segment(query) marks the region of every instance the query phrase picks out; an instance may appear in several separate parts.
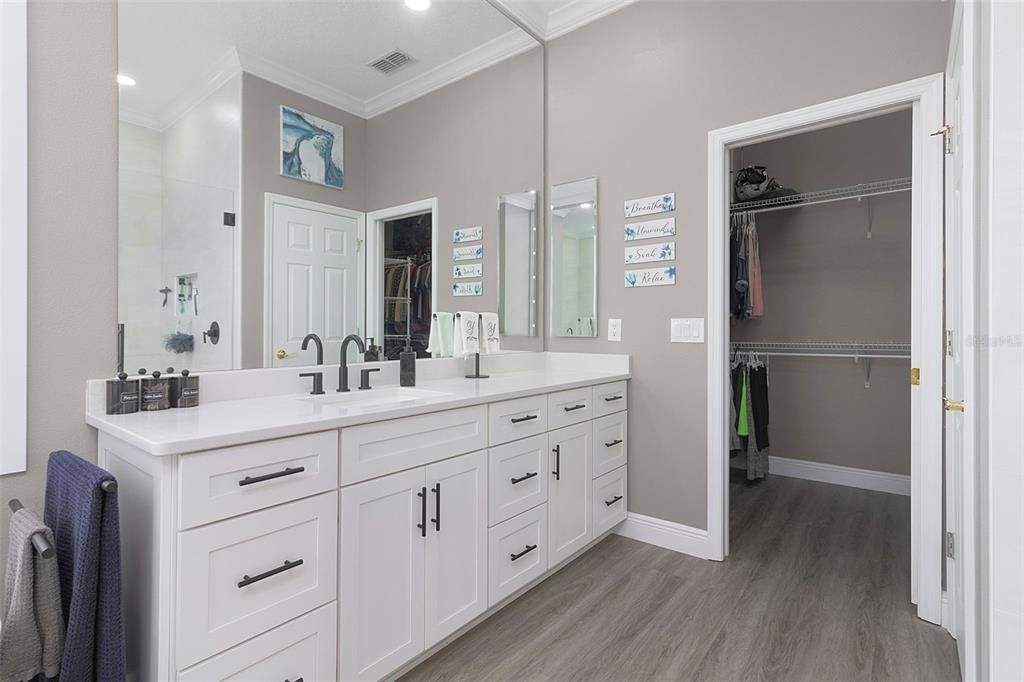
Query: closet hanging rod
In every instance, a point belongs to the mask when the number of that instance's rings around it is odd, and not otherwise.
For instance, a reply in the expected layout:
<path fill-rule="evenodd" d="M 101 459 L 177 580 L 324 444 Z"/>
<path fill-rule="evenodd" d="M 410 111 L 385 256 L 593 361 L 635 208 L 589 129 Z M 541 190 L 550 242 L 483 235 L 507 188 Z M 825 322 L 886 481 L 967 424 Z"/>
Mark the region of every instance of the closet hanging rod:
<path fill-rule="evenodd" d="M 904 177 L 889 180 L 858 184 L 844 187 L 815 191 L 768 199 L 734 203 L 730 204 L 730 213 L 739 213 L 746 212 L 759 213 L 832 202 L 850 199 L 858 199 L 897 192 L 912 190 L 912 178 Z"/>
<path fill-rule="evenodd" d="M 898 359 L 911 357 L 911 345 L 907 343 L 806 342 L 733 342 L 730 349 L 734 352 L 750 352 L 773 356 L 829 357 L 860 358 L 891 358 Z"/>

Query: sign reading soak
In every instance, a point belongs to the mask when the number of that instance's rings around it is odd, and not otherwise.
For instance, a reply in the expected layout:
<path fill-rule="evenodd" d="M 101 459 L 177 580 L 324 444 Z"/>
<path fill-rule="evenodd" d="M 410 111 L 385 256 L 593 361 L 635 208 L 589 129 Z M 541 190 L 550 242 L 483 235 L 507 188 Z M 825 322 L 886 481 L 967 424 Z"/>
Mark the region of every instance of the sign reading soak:
<path fill-rule="evenodd" d="M 675 249 L 674 242 L 670 242 L 647 244 L 640 246 L 626 247 L 624 250 L 624 260 L 625 264 L 641 263 L 657 261 L 668 261 L 675 260 Z"/>
<path fill-rule="evenodd" d="M 664 238 L 676 235 L 676 220 L 673 216 L 672 218 L 651 220 L 633 223 L 627 223 L 624 227 L 624 240 L 629 241 L 642 240 L 652 238 Z"/>
<path fill-rule="evenodd" d="M 628 270 L 624 272 L 625 287 L 627 288 L 674 285 L 676 276 L 676 267 L 669 267 L 667 268 L 657 268 L 637 270 Z"/>
<path fill-rule="evenodd" d="M 478 263 L 470 263 L 453 266 L 453 278 L 458 279 L 477 278 L 482 277 L 482 264 Z"/>
<path fill-rule="evenodd" d="M 675 210 L 675 197 L 674 193 L 668 193 L 659 195 L 624 201 L 624 217 L 629 218 L 668 212 Z"/>

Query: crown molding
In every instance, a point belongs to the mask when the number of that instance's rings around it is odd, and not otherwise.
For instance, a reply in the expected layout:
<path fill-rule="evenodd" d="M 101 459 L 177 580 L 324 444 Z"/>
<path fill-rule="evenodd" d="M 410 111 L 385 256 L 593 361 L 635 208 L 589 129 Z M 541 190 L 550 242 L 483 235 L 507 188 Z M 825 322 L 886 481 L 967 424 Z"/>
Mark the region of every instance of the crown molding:
<path fill-rule="evenodd" d="M 121 107 L 118 112 L 118 121 L 159 132 L 162 132 L 161 123 L 158 119 L 138 110 Z"/>
<path fill-rule="evenodd" d="M 421 75 L 367 100 L 365 106 L 365 117 L 371 118 L 391 110 L 486 68 L 517 55 L 537 46 L 537 42 L 519 29 L 508 32 Z"/>
<path fill-rule="evenodd" d="M 245 72 L 312 98 L 346 112 L 366 119 L 366 103 L 359 98 L 284 66 L 243 51 L 239 56 L 241 70 Z"/>
<path fill-rule="evenodd" d="M 545 42 L 566 34 L 584 25 L 614 12 L 637 0 L 574 0 L 566 5 L 547 13 L 541 4 L 531 0 L 488 0 L 494 4 L 500 5 L 506 12 L 526 27 L 542 37 Z"/>

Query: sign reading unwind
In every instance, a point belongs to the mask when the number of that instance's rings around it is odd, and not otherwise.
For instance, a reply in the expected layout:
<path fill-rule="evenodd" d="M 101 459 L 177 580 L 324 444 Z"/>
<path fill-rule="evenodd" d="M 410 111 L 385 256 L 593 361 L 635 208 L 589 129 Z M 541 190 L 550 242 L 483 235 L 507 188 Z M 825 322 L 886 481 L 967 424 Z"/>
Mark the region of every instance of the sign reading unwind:
<path fill-rule="evenodd" d="M 665 194 L 624 201 L 624 218 L 630 218 L 668 212 L 675 210 L 675 196 L 673 192 Z"/>

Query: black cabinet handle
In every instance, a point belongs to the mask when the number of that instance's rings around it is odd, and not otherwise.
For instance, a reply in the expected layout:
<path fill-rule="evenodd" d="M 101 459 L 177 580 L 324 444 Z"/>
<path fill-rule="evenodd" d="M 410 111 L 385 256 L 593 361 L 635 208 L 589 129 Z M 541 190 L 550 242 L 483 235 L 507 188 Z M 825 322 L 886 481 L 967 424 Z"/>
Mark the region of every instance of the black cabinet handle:
<path fill-rule="evenodd" d="M 560 445 L 557 445 L 552 449 L 556 456 L 556 465 L 555 470 L 551 473 L 555 476 L 556 480 L 560 480 Z"/>
<path fill-rule="evenodd" d="M 430 520 L 435 524 L 435 531 L 441 531 L 441 487 L 439 481 L 431 490 L 435 495 L 435 518 Z"/>
<path fill-rule="evenodd" d="M 522 417 L 517 418 L 513 418 L 510 420 L 512 424 L 516 424 L 532 420 L 538 419 L 539 415 L 533 414 L 535 415 L 530 415 Z"/>
<path fill-rule="evenodd" d="M 238 481 L 238 486 L 247 486 L 257 483 L 293 475 L 304 472 L 306 468 L 301 467 L 288 467 L 281 471 L 271 473 L 253 477 L 248 476 Z"/>
<path fill-rule="evenodd" d="M 579 404 L 564 408 L 564 412 L 570 412 L 586 408 L 588 406 L 585 404 Z"/>
<path fill-rule="evenodd" d="M 517 478 L 515 477 L 511 478 L 511 484 L 517 484 L 519 483 L 537 476 L 539 474 L 536 472 L 531 472 Z"/>
<path fill-rule="evenodd" d="M 295 679 L 294 682 L 304 682 L 304 679 L 301 677 Z M 285 682 L 293 682 L 289 679 L 286 679 Z"/>
<path fill-rule="evenodd" d="M 622 399 L 624 397 L 621 395 L 615 395 L 617 396 L 604 397 L 605 402 L 612 402 L 617 401 Z"/>
<path fill-rule="evenodd" d="M 513 562 L 524 556 L 529 553 L 537 549 L 537 545 L 526 545 L 526 548 L 522 552 L 518 553 L 511 553 L 510 556 Z"/>
<path fill-rule="evenodd" d="M 622 443 L 623 441 L 620 439 L 615 439 L 615 440 L 608 442 L 604 443 L 606 447 L 613 447 Z"/>
<path fill-rule="evenodd" d="M 613 498 L 613 499 L 609 501 L 605 501 L 606 506 L 610 506 L 614 504 L 620 500 L 624 498 L 623 497 L 622 495 L 618 495 Z"/>
<path fill-rule="evenodd" d="M 417 524 L 417 526 L 421 531 L 421 536 L 426 538 L 426 518 L 427 512 L 426 487 L 422 487 L 421 490 L 417 494 L 421 499 L 421 523 Z"/>
<path fill-rule="evenodd" d="M 290 561 L 286 560 L 283 565 L 280 566 L 255 576 L 244 575 L 242 580 L 237 583 L 238 588 L 243 588 L 258 582 L 303 565 L 304 560 L 300 559 L 294 561 Z"/>

